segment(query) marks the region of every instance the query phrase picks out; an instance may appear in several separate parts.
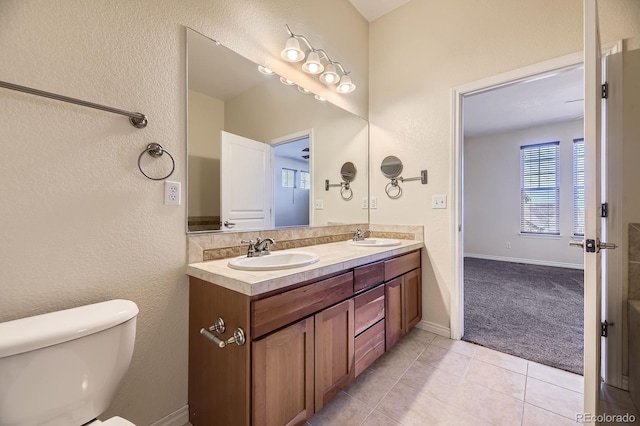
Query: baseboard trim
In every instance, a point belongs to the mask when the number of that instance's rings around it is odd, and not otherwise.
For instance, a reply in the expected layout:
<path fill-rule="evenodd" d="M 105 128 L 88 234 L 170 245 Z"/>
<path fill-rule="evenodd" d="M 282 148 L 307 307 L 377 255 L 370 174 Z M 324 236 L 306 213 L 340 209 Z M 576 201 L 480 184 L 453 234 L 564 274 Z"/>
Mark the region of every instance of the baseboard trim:
<path fill-rule="evenodd" d="M 189 422 L 189 412 L 188 405 L 186 405 L 173 412 L 161 419 L 151 424 L 150 426 L 186 426 Z"/>
<path fill-rule="evenodd" d="M 451 334 L 450 329 L 441 325 L 428 321 L 422 320 L 416 324 L 416 327 L 422 330 L 428 331 L 441 336 L 448 338 L 450 338 Z"/>
<path fill-rule="evenodd" d="M 621 386 L 622 384 L 622 389 L 626 391 L 629 391 L 629 377 L 624 375 L 622 375 L 622 381 Z"/>
<path fill-rule="evenodd" d="M 566 268 L 583 270 L 584 266 L 580 264 L 567 263 L 550 261 L 543 260 L 527 259 L 515 258 L 481 254 L 471 253 L 465 253 L 464 257 L 476 258 L 480 259 L 502 261 L 508 262 L 528 264 L 546 266 L 559 267 Z"/>

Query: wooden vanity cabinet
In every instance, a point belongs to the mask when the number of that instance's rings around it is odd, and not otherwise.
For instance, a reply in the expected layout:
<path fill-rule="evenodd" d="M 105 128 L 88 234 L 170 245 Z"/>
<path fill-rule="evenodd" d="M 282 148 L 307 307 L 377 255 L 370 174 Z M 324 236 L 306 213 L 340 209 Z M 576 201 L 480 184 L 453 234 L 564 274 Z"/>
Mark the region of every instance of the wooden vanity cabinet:
<path fill-rule="evenodd" d="M 394 345 L 421 320 L 422 315 L 420 251 L 416 251 L 392 259 L 385 262 L 385 299 L 386 351 Z"/>
<path fill-rule="evenodd" d="M 314 317 L 309 317 L 252 343 L 253 409 L 253 425 L 271 426 L 294 425 L 302 424 L 314 414 Z"/>
<path fill-rule="evenodd" d="M 315 412 L 319 410 L 330 401 L 343 389 L 347 387 L 354 377 L 354 299 L 348 299 L 315 315 Z"/>
<path fill-rule="evenodd" d="M 395 258 L 352 269 L 330 277 L 251 297 L 190 276 L 189 341 L 189 420 L 195 426 L 223 425 L 263 426 L 302 425 L 341 391 L 359 374 L 388 349 L 391 336 L 394 343 L 421 319 L 420 254 L 420 250 Z M 227 340 L 238 326 L 246 332 L 246 343 L 241 346 L 233 344 L 220 348 L 200 335 L 200 329 L 210 327 L 219 316 L 223 318 L 228 329 L 218 337 Z"/>

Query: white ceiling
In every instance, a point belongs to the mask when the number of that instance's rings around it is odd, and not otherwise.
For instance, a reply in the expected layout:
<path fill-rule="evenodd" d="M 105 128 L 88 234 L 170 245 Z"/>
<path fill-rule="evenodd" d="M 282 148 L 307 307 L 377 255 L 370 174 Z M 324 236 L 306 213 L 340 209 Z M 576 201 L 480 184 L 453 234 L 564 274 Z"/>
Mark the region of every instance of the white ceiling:
<path fill-rule="evenodd" d="M 309 140 L 308 136 L 298 140 L 275 146 L 274 151 L 275 156 L 291 158 L 295 160 L 308 162 L 310 160 L 302 158 L 302 155 L 309 155 L 311 152 L 305 152 L 302 150 L 309 147 Z"/>
<path fill-rule="evenodd" d="M 371 22 L 401 6 L 409 2 L 411 0 L 349 0 L 363 16 L 370 22 Z"/>
<path fill-rule="evenodd" d="M 463 105 L 464 125 L 465 137 L 477 137 L 495 133 L 500 133 L 549 124 L 569 121 L 583 118 L 583 79 L 584 71 L 582 66 L 542 75 L 520 82 L 492 90 L 464 97 Z"/>

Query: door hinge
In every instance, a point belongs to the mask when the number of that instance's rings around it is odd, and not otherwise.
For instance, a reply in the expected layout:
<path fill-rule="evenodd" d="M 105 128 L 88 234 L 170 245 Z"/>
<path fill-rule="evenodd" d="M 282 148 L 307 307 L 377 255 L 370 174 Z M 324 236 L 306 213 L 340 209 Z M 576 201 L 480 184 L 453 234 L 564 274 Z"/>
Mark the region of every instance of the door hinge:
<path fill-rule="evenodd" d="M 592 239 L 589 239 L 585 240 L 585 251 L 591 253 L 595 253 L 596 251 L 596 241 Z"/>
<path fill-rule="evenodd" d="M 604 322 L 601 322 L 601 336 L 604 337 L 608 337 L 608 328 L 609 326 L 613 326 L 616 324 L 614 323 L 609 323 L 605 320 Z"/>
<path fill-rule="evenodd" d="M 606 82 L 602 84 L 601 96 L 603 99 L 607 99 L 608 97 L 608 83 Z"/>
<path fill-rule="evenodd" d="M 607 218 L 608 216 L 608 203 L 606 202 L 601 204 L 601 217 L 603 218 Z"/>

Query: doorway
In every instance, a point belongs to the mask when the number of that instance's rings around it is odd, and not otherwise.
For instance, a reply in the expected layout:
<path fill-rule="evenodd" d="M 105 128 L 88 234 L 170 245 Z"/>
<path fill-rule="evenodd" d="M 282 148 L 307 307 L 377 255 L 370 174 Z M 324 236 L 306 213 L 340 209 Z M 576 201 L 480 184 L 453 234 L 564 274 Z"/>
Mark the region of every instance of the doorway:
<path fill-rule="evenodd" d="M 293 135 L 289 135 L 272 142 L 273 186 L 273 207 L 275 224 L 276 228 L 310 226 L 310 205 L 312 185 L 311 176 L 311 132 L 301 132 Z"/>
<path fill-rule="evenodd" d="M 583 320 L 584 314 L 583 253 L 569 246 L 570 241 L 584 239 L 584 108 L 583 103 L 584 71 L 581 65 L 561 69 L 463 97 L 463 191 L 464 263 L 463 274 L 465 330 L 463 339 L 493 349 L 546 365 L 579 374 L 583 372 Z"/>
<path fill-rule="evenodd" d="M 466 230 L 464 222 L 464 211 L 466 207 L 463 203 L 464 162 L 463 103 L 465 97 L 536 78 L 542 77 L 569 68 L 578 66 L 582 61 L 582 53 L 580 52 L 484 79 L 457 87 L 452 90 L 453 100 L 453 142 L 452 146 L 453 172 L 452 181 L 453 207 L 452 211 L 453 271 L 454 282 L 451 295 L 451 338 L 460 340 L 464 334 L 464 241 L 463 237 Z M 622 334 L 619 328 L 614 336 L 610 335 L 603 347 L 610 361 L 606 364 L 607 368 L 602 371 L 607 383 L 620 387 L 622 370 L 620 361 L 622 350 Z M 609 318 L 619 318 L 621 309 L 620 283 L 616 281 L 607 287 Z M 603 47 L 603 51 L 605 55 L 621 52 L 621 42 Z M 621 232 L 621 230 L 609 228 L 610 233 Z M 506 240 L 501 243 L 506 248 Z M 609 161 L 616 161 L 610 156 Z"/>

